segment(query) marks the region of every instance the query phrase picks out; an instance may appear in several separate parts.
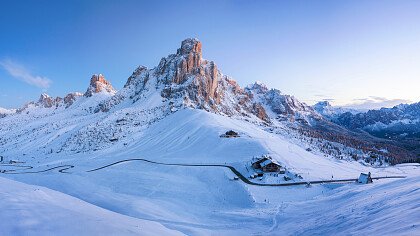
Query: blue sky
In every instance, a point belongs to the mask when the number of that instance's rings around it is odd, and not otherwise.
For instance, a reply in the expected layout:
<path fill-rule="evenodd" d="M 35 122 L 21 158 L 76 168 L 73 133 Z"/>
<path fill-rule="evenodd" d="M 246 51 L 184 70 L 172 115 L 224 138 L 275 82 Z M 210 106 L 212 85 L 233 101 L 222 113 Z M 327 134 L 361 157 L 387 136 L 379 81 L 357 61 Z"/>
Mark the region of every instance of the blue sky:
<path fill-rule="evenodd" d="M 158 64 L 160 58 L 175 52 L 184 38 L 195 37 L 203 42 L 203 56 L 207 59 L 214 60 L 223 73 L 231 76 L 244 86 L 257 80 L 311 104 L 318 100 L 329 100 L 336 105 L 349 105 L 361 108 L 389 106 L 402 102 L 420 102 L 420 5 L 420 1 L 265 1 L 108 1 L 56 1 L 36 0 L 30 1 L 4 0 L 0 4 L 0 107 L 18 107 L 31 100 L 36 100 L 43 91 L 55 97 L 75 91 L 85 92 L 92 74 L 101 72 L 119 90 L 133 70 L 139 65 L 152 67 Z"/>

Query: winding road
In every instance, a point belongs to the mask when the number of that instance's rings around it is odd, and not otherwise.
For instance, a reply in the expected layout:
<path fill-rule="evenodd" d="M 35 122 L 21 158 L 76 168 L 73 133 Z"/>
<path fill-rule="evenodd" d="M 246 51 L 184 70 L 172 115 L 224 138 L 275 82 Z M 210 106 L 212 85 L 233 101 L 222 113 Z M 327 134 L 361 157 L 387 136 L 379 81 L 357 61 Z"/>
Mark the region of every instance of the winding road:
<path fill-rule="evenodd" d="M 317 184 L 327 183 L 346 182 L 355 182 L 359 179 L 346 179 L 328 180 L 310 181 L 292 182 L 288 183 L 272 184 L 268 184 L 256 183 L 251 181 L 244 176 L 237 170 L 233 166 L 218 164 L 186 164 L 166 163 L 151 161 L 146 159 L 138 158 L 128 159 L 118 161 L 104 166 L 86 171 L 88 172 L 92 172 L 107 168 L 115 165 L 127 162 L 139 161 L 146 162 L 154 164 L 170 166 L 198 167 L 221 167 L 230 169 L 239 179 L 245 183 L 250 185 L 263 186 L 292 186 L 296 185 Z M 380 179 L 395 178 L 404 178 L 407 176 L 387 176 L 383 177 L 377 177 L 371 178 L 376 180 Z"/>
<path fill-rule="evenodd" d="M 116 165 L 123 163 L 138 161 L 150 163 L 160 165 L 171 166 L 194 167 L 218 167 L 227 168 L 231 171 L 243 182 L 250 185 L 261 186 L 292 186 L 297 185 L 318 184 L 327 183 L 350 182 L 356 182 L 358 179 L 347 179 L 325 180 L 309 181 L 293 182 L 273 184 L 259 183 L 253 182 L 251 181 L 243 175 L 236 169 L 233 166 L 221 164 L 190 164 L 170 163 L 166 163 L 158 162 L 140 158 L 134 158 L 132 159 L 128 159 L 122 160 L 100 167 L 86 171 L 87 172 L 93 172 L 101 170 Z M 21 165 L 1 164 L 0 166 L 11 166 L 16 167 L 22 169 L 12 170 L 4 170 L 0 173 L 7 174 L 26 174 L 41 173 L 56 170 L 61 173 L 71 173 L 66 171 L 75 167 L 74 165 L 62 165 L 49 168 L 43 170 L 33 171 L 28 171 L 20 172 L 23 170 L 33 169 L 32 166 Z M 398 178 L 404 178 L 407 176 L 387 176 L 383 177 L 373 177 L 372 179 L 379 180 L 377 179 Z"/>
<path fill-rule="evenodd" d="M 58 172 L 63 173 L 70 173 L 65 171 L 72 168 L 74 168 L 74 166 L 72 165 L 59 165 L 61 166 L 57 166 L 42 170 L 36 171 L 17 172 L 15 171 L 17 170 L 4 170 L 3 174 L 29 174 L 46 172 L 58 169 Z M 12 166 L 20 168 L 21 167 L 27 167 L 23 170 L 32 169 L 34 168 L 31 166 L 26 166 L 8 165 L 0 165 L 0 167 L 3 166 Z"/>

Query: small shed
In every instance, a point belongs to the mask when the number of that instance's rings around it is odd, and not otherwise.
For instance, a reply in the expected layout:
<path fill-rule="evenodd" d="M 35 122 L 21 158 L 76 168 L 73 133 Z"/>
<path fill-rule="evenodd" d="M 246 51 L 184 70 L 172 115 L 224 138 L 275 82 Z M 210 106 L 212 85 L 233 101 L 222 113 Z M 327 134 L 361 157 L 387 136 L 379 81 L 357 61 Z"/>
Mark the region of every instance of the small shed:
<path fill-rule="evenodd" d="M 365 184 L 372 183 L 371 173 L 369 172 L 368 174 L 362 173 L 360 175 L 358 179 L 358 183 Z"/>

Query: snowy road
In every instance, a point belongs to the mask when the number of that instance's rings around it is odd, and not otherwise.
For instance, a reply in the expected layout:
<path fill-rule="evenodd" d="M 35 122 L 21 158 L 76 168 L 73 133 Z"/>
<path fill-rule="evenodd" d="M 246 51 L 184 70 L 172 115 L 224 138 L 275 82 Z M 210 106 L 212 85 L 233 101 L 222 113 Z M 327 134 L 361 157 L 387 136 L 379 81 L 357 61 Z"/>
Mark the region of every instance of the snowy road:
<path fill-rule="evenodd" d="M 58 170 L 58 172 L 63 173 L 69 173 L 65 171 L 72 168 L 74 168 L 74 165 L 62 165 L 54 167 L 49 168 L 44 170 L 34 171 L 19 172 L 19 170 L 23 170 L 32 169 L 35 167 L 29 166 L 16 166 L 8 164 L 9 165 L 0 165 L 0 168 L 4 166 L 12 166 L 16 168 L 16 167 L 19 169 L 4 170 L 0 173 L 7 174 L 24 174 L 41 173 L 50 171 L 54 170 Z"/>
<path fill-rule="evenodd" d="M 327 183 L 346 182 L 354 182 L 358 179 L 345 179 L 327 180 L 311 181 L 293 182 L 289 183 L 271 184 L 264 184 L 252 182 L 244 176 L 237 170 L 232 166 L 220 164 L 190 164 L 170 163 L 166 163 L 151 161 L 146 159 L 138 158 L 133 159 L 127 159 L 118 161 L 104 166 L 86 171 L 91 172 L 96 171 L 110 167 L 116 165 L 127 162 L 140 161 L 161 165 L 172 166 L 196 167 L 221 167 L 230 169 L 240 180 L 247 184 L 261 186 L 291 186 L 296 185 L 317 184 Z M 384 177 L 373 177 L 372 179 L 378 179 L 399 178 L 404 178 L 407 176 L 386 176 Z"/>
<path fill-rule="evenodd" d="M 221 164 L 193 164 L 171 163 L 166 163 L 151 161 L 146 159 L 138 158 L 131 159 L 122 160 L 103 166 L 93 169 L 86 171 L 87 172 L 92 172 L 101 170 L 113 166 L 124 163 L 138 161 L 146 162 L 159 165 L 173 166 L 194 167 L 218 167 L 227 168 L 231 170 L 239 179 L 245 183 L 250 185 L 263 186 L 271 186 L 275 187 L 286 186 L 302 185 L 311 184 L 334 183 L 341 182 L 356 182 L 358 179 L 342 179 L 328 180 L 306 181 L 285 183 L 271 184 L 257 183 L 253 182 L 248 179 L 243 175 L 235 168 L 233 166 Z M 35 171 L 19 172 L 19 170 L 33 169 L 33 166 L 14 166 L 22 169 L 19 169 L 5 170 L 0 173 L 7 174 L 27 174 L 47 172 L 49 171 L 56 170 L 61 173 L 70 173 L 66 171 L 75 167 L 74 165 L 62 165 L 53 167 L 43 170 Z M 386 176 L 382 177 L 373 177 L 372 179 L 378 180 L 379 179 L 400 178 L 404 178 L 407 176 Z M 0 166 L 13 166 L 9 164 L 7 165 L 0 165 Z"/>

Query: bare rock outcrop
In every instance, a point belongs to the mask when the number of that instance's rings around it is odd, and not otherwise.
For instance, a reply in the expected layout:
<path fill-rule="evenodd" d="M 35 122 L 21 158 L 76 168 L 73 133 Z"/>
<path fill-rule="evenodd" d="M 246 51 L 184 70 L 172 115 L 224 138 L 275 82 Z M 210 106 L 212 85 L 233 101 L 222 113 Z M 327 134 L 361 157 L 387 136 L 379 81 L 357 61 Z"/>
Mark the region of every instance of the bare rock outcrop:
<path fill-rule="evenodd" d="M 72 105 L 77 98 L 83 96 L 83 94 L 78 92 L 72 92 L 74 93 L 70 93 L 65 96 L 63 100 L 66 107 L 66 108 Z"/>
<path fill-rule="evenodd" d="M 49 96 L 48 94 L 44 93 L 42 94 L 41 94 L 37 104 L 36 105 L 40 106 L 45 108 L 58 107 L 63 100 L 63 98 L 59 97 L 54 98 Z"/>
<path fill-rule="evenodd" d="M 101 74 L 94 74 L 91 79 L 90 81 L 90 85 L 84 95 L 86 97 L 90 97 L 94 94 L 97 93 L 106 92 L 111 94 L 115 94 L 117 92 L 116 91 L 112 86 L 110 82 L 106 80 L 104 76 Z"/>

